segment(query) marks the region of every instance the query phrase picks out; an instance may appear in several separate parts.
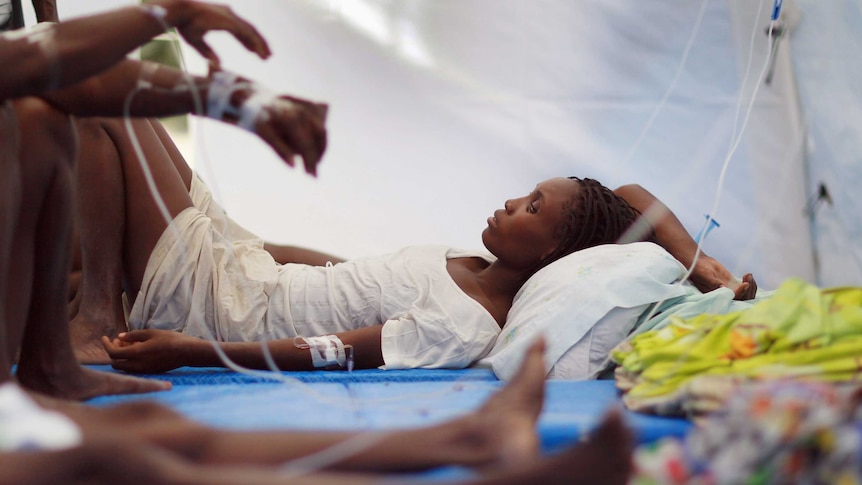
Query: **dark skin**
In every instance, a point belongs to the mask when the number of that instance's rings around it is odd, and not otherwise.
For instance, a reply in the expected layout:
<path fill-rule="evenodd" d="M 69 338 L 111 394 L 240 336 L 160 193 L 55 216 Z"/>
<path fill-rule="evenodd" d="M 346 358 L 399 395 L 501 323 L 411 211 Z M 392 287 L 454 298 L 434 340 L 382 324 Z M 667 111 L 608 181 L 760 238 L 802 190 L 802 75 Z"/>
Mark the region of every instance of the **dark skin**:
<path fill-rule="evenodd" d="M 124 198 L 122 184 L 107 184 L 97 191 L 85 189 L 107 177 L 119 179 L 122 169 L 121 157 L 133 157 L 129 143 L 124 145 L 120 154 L 113 138 L 125 138 L 126 130 L 121 120 L 109 118 L 77 119 L 80 150 L 88 154 L 87 159 L 78 166 L 76 184 L 82 189 L 77 191 L 77 213 L 74 229 L 80 229 L 73 245 L 73 254 L 77 256 L 78 268 L 87 267 L 86 272 L 73 269 L 70 280 L 79 282 L 72 288 L 73 294 L 69 309 L 72 342 L 78 361 L 87 364 L 109 364 L 110 359 L 100 341 L 101 336 L 114 337 L 127 330 L 121 298 L 122 286 L 122 246 L 114 242 L 123 239 L 124 227 L 121 215 L 115 214 L 117 223 L 92 225 L 93 219 L 86 216 L 88 212 L 104 212 Z M 151 127 L 152 141 L 165 140 L 158 150 L 170 159 L 186 190 L 190 187 L 193 174 L 161 123 L 156 120 L 134 121 L 142 126 L 145 122 Z M 295 262 L 304 264 L 325 265 L 328 260 L 337 264 L 341 259 L 331 255 L 298 247 L 267 243 L 265 247 L 279 263 Z"/>
<path fill-rule="evenodd" d="M 93 483 L 100 484 L 205 484 L 378 483 L 387 477 L 372 473 L 418 471 L 445 465 L 461 465 L 485 472 L 482 477 L 457 483 L 481 485 L 499 485 L 537 483 L 598 485 L 625 484 L 631 471 L 631 436 L 624 426 L 618 413 L 610 413 L 597 430 L 573 447 L 549 458 L 539 457 L 535 425 L 542 408 L 545 372 L 541 341 L 530 347 L 516 376 L 475 411 L 432 427 L 388 432 L 362 450 L 313 473 L 294 478 L 286 477 L 274 466 L 329 448 L 357 435 L 350 433 L 222 431 L 201 426 L 156 403 L 146 402 L 130 403 L 108 408 L 97 408 L 42 398 L 43 405 L 63 412 L 78 424 L 83 432 L 83 445 L 63 451 L 15 453 L 0 453 L 0 485 Z M 133 460 L 109 458 L 113 456 L 134 456 Z"/>
<path fill-rule="evenodd" d="M 719 262 L 702 251 L 694 262 L 697 244 L 685 230 L 682 224 L 669 208 L 644 188 L 634 183 L 617 188 L 614 192 L 623 198 L 633 207 L 639 210 L 649 225 L 655 230 L 657 241 L 687 268 L 694 267 L 689 279 L 699 290 L 705 293 L 720 287 L 725 287 L 733 290 L 736 300 L 750 300 L 756 296 L 757 285 L 752 273 L 745 274 L 741 282 L 737 282 L 729 271 Z"/>
<path fill-rule="evenodd" d="M 98 339 L 104 335 L 114 336 L 125 329 L 122 304 L 118 297 L 106 295 L 106 288 L 119 288 L 122 275 L 109 263 L 119 258 L 118 254 L 106 254 L 107 247 L 82 251 L 80 238 L 105 238 L 104 229 L 85 230 L 80 236 L 76 222 L 72 228 L 72 270 L 69 276 L 69 303 L 67 310 L 76 360 L 89 364 L 105 364 L 110 361 Z M 295 152 L 302 157 L 307 172 L 313 174 L 326 145 L 326 135 L 323 123 L 327 106 L 284 95 L 299 108 L 293 113 L 280 110 L 270 112 L 270 121 L 257 124 L 257 132 L 292 167 Z M 203 34 L 209 30 L 226 30 L 256 54 L 264 58 L 270 55 L 265 41 L 250 24 L 235 16 L 226 7 L 178 1 L 174 2 L 152 3 L 167 7 L 166 22 L 176 26 L 185 39 L 217 66 L 219 59 L 203 40 Z M 66 111 L 82 116 L 98 114 L 117 114 L 124 101 L 124 94 L 136 83 L 141 71 L 141 63 L 122 61 L 105 73 L 61 91 L 43 93 L 43 97 Z M 111 137 L 103 126 L 111 125 L 118 131 L 119 120 L 76 120 L 80 151 L 102 162 L 77 170 L 77 185 L 87 187 L 89 176 L 86 169 L 108 171 L 115 170 L 118 166 L 110 165 L 112 148 L 101 145 L 92 141 Z M 166 94 L 162 92 L 143 91 L 134 98 L 147 101 L 141 105 L 132 102 L 131 114 L 169 114 L 190 109 L 192 98 L 187 94 Z M 292 260 L 314 262 L 328 256 L 293 247 L 269 245 L 279 261 L 286 262 Z M 149 80 L 162 88 L 183 84 L 182 73 L 168 69 L 159 69 Z M 58 22 L 56 5 L 53 1 L 33 0 L 38 21 Z M 78 191 L 77 209 L 82 210 L 103 204 L 104 200 L 86 188 Z M 103 21 L 130 21 L 142 13 L 136 9 L 111 13 Z M 71 23 L 58 28 L 61 36 L 68 30 L 78 32 L 91 27 L 92 19 L 82 19 Z M 206 97 L 206 79 L 196 77 L 193 82 L 199 86 L 202 96 Z M 67 53 L 60 52 L 60 57 L 77 55 L 77 49 Z M 235 95 L 238 100 L 249 94 L 239 90 Z M 94 44 L 85 44 L 81 49 L 94 48 Z M 145 16 L 143 24 L 151 24 L 152 20 Z M 88 269 L 86 276 L 82 271 L 84 264 Z M 230 124 L 237 120 L 227 119 Z"/>
<path fill-rule="evenodd" d="M 528 279 L 535 264 L 554 249 L 557 243 L 553 235 L 554 222 L 559 220 L 563 204 L 573 196 L 578 187 L 576 182 L 561 178 L 541 183 L 535 192 L 540 201 L 524 197 L 507 201 L 503 210 L 497 212 L 497 222 L 487 229 L 490 250 L 496 251 L 497 260 L 490 264 L 478 258 L 459 258 L 448 260 L 447 269 L 459 287 L 485 307 L 501 326 L 505 321 L 505 317 L 520 286 Z M 124 200 L 135 202 L 122 210 L 107 211 L 111 207 L 122 207 L 121 203 L 100 204 L 97 215 L 108 227 L 124 226 L 135 232 L 127 233 L 122 244 L 125 249 L 123 268 L 127 295 L 137 295 L 151 252 L 167 225 L 155 206 L 143 181 L 137 161 L 123 155 L 127 150 L 123 132 L 111 135 L 120 155 L 122 181 L 92 181 L 91 186 L 123 186 L 125 190 Z M 116 368 L 136 372 L 161 372 L 184 365 L 205 366 L 219 365 L 220 361 L 212 346 L 205 341 L 167 332 L 145 330 L 120 334 L 113 340 L 103 337 L 103 342 Z M 163 155 L 165 140 L 157 136 L 153 127 L 139 123 L 136 130 L 161 193 L 172 216 L 192 205 L 181 172 L 179 178 L 173 163 Z M 382 324 L 336 334 L 344 344 L 354 346 L 356 368 L 374 368 L 384 364 L 381 347 Z M 281 369 L 307 370 L 313 369 L 309 351 L 297 345 L 293 338 L 268 342 L 270 352 Z M 231 342 L 220 346 L 235 363 L 254 368 L 266 368 L 264 355 L 258 342 Z M 519 239 L 519 245 L 509 246 L 495 242 L 505 240 L 508 233 Z M 100 176 L 108 176 L 104 171 L 97 171 Z M 111 244 L 102 238 L 101 244 Z M 526 256 L 523 247 L 530 248 Z"/>
<path fill-rule="evenodd" d="M 457 285 L 468 295 L 481 304 L 502 327 L 517 291 L 529 277 L 538 263 L 554 250 L 558 244 L 553 230 L 559 222 L 563 205 L 577 193 L 579 186 L 577 181 L 560 178 L 541 183 L 527 196 L 506 201 L 504 208 L 495 212 L 483 234 L 485 245 L 498 258 L 493 263 L 477 258 L 456 258 L 447 261 L 447 270 Z M 103 337 L 102 342 L 111 358 L 115 368 L 131 372 L 162 372 L 183 366 L 216 366 L 223 365 L 213 345 L 218 345 L 232 361 L 247 367 L 262 369 L 268 368 L 259 342 L 230 342 L 217 344 L 173 332 L 150 329 L 122 333 L 113 339 Z M 353 345 L 357 368 L 374 368 L 384 364 L 381 347 L 382 324 L 336 334 L 344 344 Z M 278 368 L 294 370 L 309 370 L 314 369 L 308 350 L 297 346 L 293 338 L 266 342 Z M 658 240 L 684 261 L 697 246 L 679 243 L 689 237 L 677 219 L 671 214 L 655 221 L 659 225 Z M 157 228 L 150 236 L 151 246 L 141 246 L 142 236 L 128 241 L 134 246 L 132 254 L 141 258 L 137 265 L 139 270 L 128 278 L 134 281 L 142 277 L 147 262 L 142 256 L 150 253 L 157 237 L 165 227 L 163 220 L 153 218 L 146 220 L 137 219 L 136 228 L 154 224 Z M 717 286 L 728 282 L 719 278 L 730 273 L 710 257 L 700 257 L 694 274 L 699 275 L 702 284 Z M 626 186 L 621 192 L 628 194 L 636 208 L 655 203 L 655 197 L 637 186 Z M 751 289 L 749 285 L 737 290 L 742 297 Z M 159 164 L 158 160 L 150 158 L 150 164 Z"/>
<path fill-rule="evenodd" d="M 100 15 L 76 19 L 53 27 L 53 55 L 47 56 L 36 43 L 13 36 L 0 37 L 0 65 L 16 65 L 16 69 L 0 71 L 0 102 L 5 102 L 0 123 L 0 180 L 10 186 L 0 192 L 0 306 L 0 383 L 12 379 L 10 365 L 19 353 L 16 380 L 27 388 L 67 399 L 84 399 L 103 394 L 153 391 L 168 388 L 168 384 L 91 371 L 77 365 L 66 327 L 66 289 L 68 285 L 72 185 L 71 180 L 77 144 L 68 114 L 89 115 L 113 115 L 122 113 L 126 96 L 137 84 L 143 64 L 125 59 L 127 53 L 165 28 L 139 8 L 126 8 Z M 276 109 L 255 125 L 257 132 L 291 165 L 296 153 L 302 155 L 306 170 L 313 173 L 325 148 L 324 106 L 298 101 L 293 112 Z M 176 27 L 186 40 L 215 62 L 217 60 L 202 39 L 209 30 L 226 30 L 260 57 L 269 56 L 267 44 L 255 29 L 224 7 L 181 0 L 165 0 L 157 3 L 165 9 L 165 23 Z M 142 90 L 131 105 L 132 115 L 164 115 L 188 112 L 194 105 L 191 93 Z M 163 67 L 149 79 L 155 87 L 172 88 L 183 78 L 183 74 Z M 193 80 L 206 92 L 207 79 L 198 77 Z M 45 88 L 57 85 L 59 89 L 46 93 Z M 40 95 L 45 101 L 24 96 Z"/>
<path fill-rule="evenodd" d="M 124 249 L 122 278 L 116 269 L 118 262 L 103 272 L 90 270 L 90 275 L 109 274 L 113 282 L 108 292 L 115 295 L 116 280 L 125 279 L 127 295 L 136 295 L 150 254 L 166 226 L 164 219 L 149 197 L 149 188 L 144 186 L 143 177 L 136 163 L 131 163 L 129 143 L 121 129 L 104 127 L 113 144 L 123 167 L 121 183 L 115 178 L 96 182 L 89 180 L 92 186 L 124 188 L 125 192 L 116 196 L 114 203 L 98 203 L 97 207 L 126 207 L 125 211 L 109 219 L 101 209 L 99 216 L 106 220 L 101 227 L 125 228 L 121 245 Z M 453 259 L 446 264 L 454 281 L 470 296 L 483 305 L 501 327 L 516 292 L 529 277 L 535 265 L 554 249 L 555 241 L 548 237 L 556 223 L 545 220 L 535 238 L 522 241 L 516 251 L 493 252 L 498 258 L 492 265 L 476 258 Z M 153 127 L 141 127 L 139 136 L 148 152 L 147 156 L 172 218 L 191 205 L 188 195 L 188 185 L 176 163 L 170 164 L 163 152 L 171 152 L 171 145 L 150 132 L 159 130 Z M 578 183 L 565 179 L 553 179 L 563 194 L 554 195 L 556 188 L 536 191 L 528 197 L 506 202 L 505 209 L 493 219 L 507 221 L 520 214 L 534 214 L 541 218 L 560 214 L 552 205 L 570 199 Z M 101 317 L 84 314 L 83 318 L 92 322 L 82 327 L 88 330 L 77 333 L 83 336 L 76 344 L 81 360 L 98 363 L 105 356 L 92 344 L 94 335 L 102 334 L 113 335 L 121 318 L 117 297 L 96 298 L 109 304 Z M 121 369 L 130 359 L 144 359 L 146 353 L 171 337 L 154 333 L 136 334 L 120 333 L 116 339 L 103 342 Z M 359 366 L 375 366 L 382 362 L 379 327 L 338 334 L 342 341 L 353 346 L 361 356 Z M 306 368 L 311 364 L 308 354 L 289 340 L 275 345 L 276 360 L 285 368 Z M 259 349 L 246 346 L 234 346 L 225 349 L 241 360 L 257 363 L 262 357 Z M 212 357 L 210 348 L 195 348 L 177 355 L 208 363 Z M 703 268 L 710 259 L 704 258 L 695 269 Z M 494 234 L 497 225 L 488 227 L 485 234 Z M 543 205 L 547 208 L 534 213 L 532 208 Z M 168 363 L 160 361 L 157 366 L 163 370 Z M 182 347 L 187 344 L 177 341 L 172 347 Z M 95 255 L 105 256 L 103 251 L 93 251 Z M 135 364 L 136 369 L 143 370 L 142 364 Z M 86 308 L 100 308 L 98 303 Z M 81 327 L 73 321 L 73 329 Z M 133 221 L 127 225 L 124 217 Z M 113 259 L 101 257 L 102 262 Z M 114 325 L 103 325 L 107 320 Z M 107 172 L 97 169 L 96 174 Z M 85 217 L 80 221 L 93 220 Z"/>

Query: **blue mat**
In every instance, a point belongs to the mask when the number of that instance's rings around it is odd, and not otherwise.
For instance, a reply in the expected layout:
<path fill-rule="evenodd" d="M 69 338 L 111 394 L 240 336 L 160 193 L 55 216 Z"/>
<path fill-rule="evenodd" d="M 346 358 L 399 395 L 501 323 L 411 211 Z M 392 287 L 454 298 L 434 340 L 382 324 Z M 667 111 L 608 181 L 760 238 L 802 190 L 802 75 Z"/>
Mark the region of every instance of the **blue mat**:
<path fill-rule="evenodd" d="M 377 369 L 366 369 L 347 372 L 320 371 L 282 372 L 283 376 L 306 383 L 369 382 L 415 382 L 438 381 L 499 381 L 490 369 L 477 368 L 445 370 L 418 369 L 381 371 Z M 222 367 L 184 367 L 167 373 L 159 374 L 140 374 L 138 376 L 168 381 L 176 385 L 249 384 L 276 382 L 275 378 L 240 374 Z M 118 372 L 109 366 L 92 365 L 87 366 L 95 370 L 110 372 Z"/>
<path fill-rule="evenodd" d="M 144 395 L 100 397 L 89 402 L 96 406 L 141 399 L 151 399 L 167 405 L 195 420 L 216 427 L 233 429 L 358 430 L 378 430 L 431 425 L 477 408 L 501 384 L 488 369 L 387 371 L 375 370 L 348 372 L 283 372 L 296 381 L 289 383 L 273 382 L 264 378 L 242 375 L 223 369 L 182 368 L 170 373 L 153 376 L 174 383 L 172 391 Z M 611 407 L 620 405 L 613 381 L 548 381 L 545 407 L 538 423 L 543 449 L 550 451 L 575 442 L 598 423 L 603 413 Z M 692 424 L 685 420 L 656 417 L 626 412 L 627 419 L 639 443 L 652 442 L 664 436 L 683 436 Z M 110 368 L 92 365 L 101 371 Z"/>

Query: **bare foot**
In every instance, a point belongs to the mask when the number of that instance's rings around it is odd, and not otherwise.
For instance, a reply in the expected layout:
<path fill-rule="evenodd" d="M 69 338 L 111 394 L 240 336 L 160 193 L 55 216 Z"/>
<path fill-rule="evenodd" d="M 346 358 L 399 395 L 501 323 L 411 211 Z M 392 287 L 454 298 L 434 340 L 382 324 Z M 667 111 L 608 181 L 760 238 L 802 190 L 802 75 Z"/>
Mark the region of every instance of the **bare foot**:
<path fill-rule="evenodd" d="M 504 472 L 496 476 L 491 476 L 475 483 L 489 485 L 502 485 L 532 483 L 568 485 L 624 485 L 628 483 L 633 467 L 631 455 L 632 447 L 632 435 L 625 426 L 619 411 L 612 411 L 606 415 L 597 429 L 591 433 L 587 440 L 557 454 L 515 471 Z"/>
<path fill-rule="evenodd" d="M 489 398 L 475 413 L 468 417 L 477 420 L 472 423 L 479 426 L 479 445 L 488 446 L 491 453 L 487 468 L 495 468 L 500 466 L 511 467 L 534 461 L 539 451 L 539 443 L 536 431 L 536 424 L 543 406 L 546 371 L 543 356 L 545 346 L 543 340 L 539 340 L 529 348 L 518 372 L 508 384 Z"/>
<path fill-rule="evenodd" d="M 24 367 L 19 367 L 16 377 L 21 385 L 31 391 L 62 399 L 75 400 L 85 400 L 102 395 L 131 394 L 153 392 L 171 389 L 171 382 L 129 376 L 106 372 L 99 372 L 84 367 L 76 366 L 76 368 L 66 368 L 58 372 L 32 371 Z"/>
<path fill-rule="evenodd" d="M 113 339 L 120 331 L 126 331 L 125 318 L 121 307 L 114 311 L 107 309 L 100 311 L 95 311 L 83 305 L 77 315 L 70 321 L 70 331 L 71 341 L 77 361 L 83 364 L 98 364 L 105 365 L 110 364 L 110 358 L 101 342 L 101 336 L 107 336 Z"/>
<path fill-rule="evenodd" d="M 110 358 L 104 348 L 100 340 L 80 340 L 73 335 L 72 342 L 75 358 L 80 364 L 106 365 L 110 365 Z"/>

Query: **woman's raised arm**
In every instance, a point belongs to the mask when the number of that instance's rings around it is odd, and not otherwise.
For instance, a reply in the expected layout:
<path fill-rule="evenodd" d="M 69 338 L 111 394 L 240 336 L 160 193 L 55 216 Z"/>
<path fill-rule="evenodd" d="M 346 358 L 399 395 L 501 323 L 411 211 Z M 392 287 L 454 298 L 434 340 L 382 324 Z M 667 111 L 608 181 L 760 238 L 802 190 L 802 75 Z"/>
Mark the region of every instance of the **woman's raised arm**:
<path fill-rule="evenodd" d="M 697 248 L 697 244 L 685 229 L 683 225 L 670 209 L 647 190 L 636 183 L 618 187 L 614 192 L 625 200 L 633 207 L 641 212 L 643 218 L 655 232 L 656 241 L 687 268 L 691 268 Z M 728 287 L 734 291 L 736 299 L 745 300 L 754 298 L 757 287 L 752 274 L 746 274 L 740 282 L 719 262 L 702 251 L 689 278 L 695 286 L 703 292 L 708 292 L 720 287 Z"/>

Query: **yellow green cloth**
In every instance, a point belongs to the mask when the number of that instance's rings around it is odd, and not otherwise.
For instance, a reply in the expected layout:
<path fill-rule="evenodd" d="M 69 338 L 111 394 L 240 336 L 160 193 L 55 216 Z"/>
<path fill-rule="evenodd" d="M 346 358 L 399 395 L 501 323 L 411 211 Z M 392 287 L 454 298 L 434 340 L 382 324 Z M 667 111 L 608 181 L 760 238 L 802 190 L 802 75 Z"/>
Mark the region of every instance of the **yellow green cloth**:
<path fill-rule="evenodd" d="M 679 399 L 692 379 L 704 376 L 721 376 L 757 380 L 781 378 L 809 378 L 832 381 L 862 380 L 862 287 L 820 289 L 797 279 L 789 279 L 768 298 L 744 310 L 720 315 L 705 314 L 684 320 L 672 317 L 666 326 L 637 335 L 613 350 L 611 357 L 617 364 L 617 384 L 626 394 L 623 399 L 630 408 L 637 409 L 658 401 Z"/>

